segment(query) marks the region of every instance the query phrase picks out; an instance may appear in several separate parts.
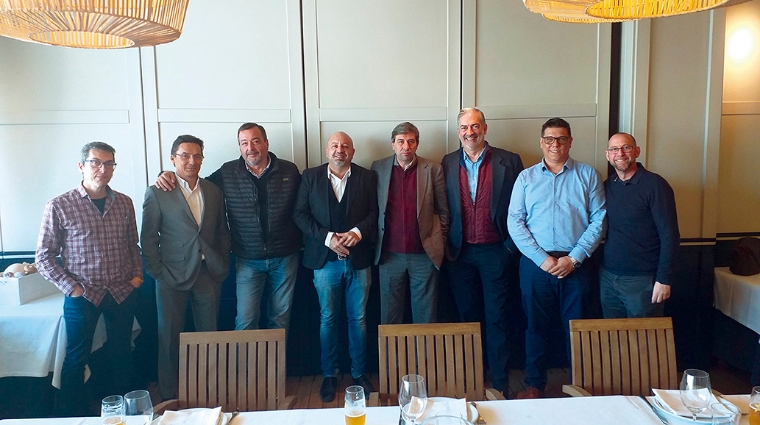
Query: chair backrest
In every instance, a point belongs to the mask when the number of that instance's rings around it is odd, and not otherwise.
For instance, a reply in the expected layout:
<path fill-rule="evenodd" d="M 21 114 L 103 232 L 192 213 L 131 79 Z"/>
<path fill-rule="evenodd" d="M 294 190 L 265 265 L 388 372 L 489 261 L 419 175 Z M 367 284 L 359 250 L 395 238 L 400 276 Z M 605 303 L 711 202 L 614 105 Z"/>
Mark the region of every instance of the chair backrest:
<path fill-rule="evenodd" d="M 426 378 L 428 396 L 465 397 L 469 400 L 485 400 L 482 358 L 482 343 L 479 323 L 443 323 L 437 324 L 381 325 L 378 329 L 379 339 L 379 395 L 381 404 L 397 404 L 400 379 L 407 374 L 419 374 Z"/>
<path fill-rule="evenodd" d="M 228 412 L 233 411 L 274 410 L 285 399 L 286 377 L 286 336 L 284 328 L 271 330 L 258 330 L 181 333 L 180 338 L 179 373 L 179 408 L 208 407 L 222 406 L 222 410 Z"/>
<path fill-rule="evenodd" d="M 651 395 L 651 388 L 670 389 L 678 389 L 675 347 L 671 317 L 659 318 L 570 320 L 572 379 L 573 385 L 579 386 L 593 395 Z"/>

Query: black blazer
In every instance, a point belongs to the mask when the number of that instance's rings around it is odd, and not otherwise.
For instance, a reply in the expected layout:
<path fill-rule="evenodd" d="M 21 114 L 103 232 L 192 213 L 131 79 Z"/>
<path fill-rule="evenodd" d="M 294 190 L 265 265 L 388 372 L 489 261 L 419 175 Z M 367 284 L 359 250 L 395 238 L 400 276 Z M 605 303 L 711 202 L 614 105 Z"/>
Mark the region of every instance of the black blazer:
<path fill-rule="evenodd" d="M 330 250 L 324 243 L 330 228 L 329 196 L 335 196 L 327 175 L 328 164 L 304 170 L 293 215 L 294 221 L 304 234 L 305 244 L 303 263 L 305 267 L 316 270 L 322 268 L 326 263 Z M 378 209 L 376 188 L 377 180 L 375 173 L 362 167 L 351 163 L 351 173 L 344 197 L 347 197 L 347 223 L 350 228 L 357 227 L 361 233 L 362 239 L 357 245 L 351 248 L 349 256 L 355 269 L 364 269 L 372 264 L 374 244 L 377 236 Z"/>
<path fill-rule="evenodd" d="M 517 250 L 508 232 L 507 225 L 507 217 L 511 194 L 514 184 L 519 174 L 524 169 L 520 156 L 514 153 L 488 145 L 491 153 L 492 185 L 493 183 L 490 213 L 491 218 L 506 247 L 515 254 Z M 447 257 L 451 260 L 455 260 L 460 252 L 463 240 L 463 222 L 459 175 L 462 158 L 462 148 L 444 156 L 442 162 L 445 178 L 450 217 L 450 224 L 447 248 Z"/>

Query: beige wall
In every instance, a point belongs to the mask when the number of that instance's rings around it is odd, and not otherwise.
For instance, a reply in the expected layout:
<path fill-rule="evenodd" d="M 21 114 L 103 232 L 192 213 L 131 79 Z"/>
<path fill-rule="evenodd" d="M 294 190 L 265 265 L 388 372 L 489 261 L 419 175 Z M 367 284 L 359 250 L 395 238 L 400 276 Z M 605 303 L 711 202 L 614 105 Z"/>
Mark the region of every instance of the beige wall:
<path fill-rule="evenodd" d="M 372 160 L 392 154 L 388 145 L 390 130 L 400 121 L 411 120 L 421 128 L 421 155 L 437 160 L 458 146 L 455 116 L 462 106 L 482 107 L 489 121 L 488 141 L 521 154 L 526 167 L 539 161 L 538 133 L 541 123 L 552 116 L 566 117 L 572 125 L 575 141 L 571 155 L 606 174 L 605 149 L 608 128 L 611 46 L 611 25 L 578 25 L 553 23 L 529 12 L 520 3 L 500 0 L 391 0 L 360 2 L 345 0 L 229 0 L 222 9 L 212 0 L 194 0 L 190 5 L 182 38 L 173 43 L 152 48 L 105 51 L 76 50 L 25 43 L 0 37 L 0 251 L 33 251 L 45 201 L 77 185 L 81 177 L 76 169 L 79 148 L 88 141 L 100 139 L 116 146 L 118 166 L 111 186 L 133 197 L 139 215 L 144 190 L 160 170 L 169 167 L 168 150 L 175 136 L 190 132 L 207 142 L 203 175 L 238 155 L 235 130 L 243 121 L 257 121 L 268 129 L 271 150 L 302 168 L 323 163 L 323 144 L 334 130 L 346 130 L 355 139 L 358 163 L 368 167 Z M 626 71 L 640 84 L 626 97 L 644 152 L 645 166 L 665 176 L 676 189 L 682 237 L 714 237 L 716 231 L 758 231 L 758 184 L 748 188 L 755 196 L 746 202 L 747 189 L 740 189 L 743 175 L 758 182 L 757 169 L 751 162 L 759 150 L 747 135 L 760 134 L 757 116 L 723 115 L 723 144 L 720 136 L 724 25 L 731 29 L 734 8 L 744 7 L 757 17 L 759 0 L 726 10 L 641 22 L 631 44 L 640 50 Z M 727 80 L 740 80 L 753 88 L 726 89 L 726 99 L 747 102 L 758 114 L 758 73 L 735 76 L 726 69 Z"/>
<path fill-rule="evenodd" d="M 760 167 L 757 162 L 760 158 L 760 1 L 757 0 L 728 8 L 726 12 L 726 37 L 721 142 L 720 148 L 718 233 L 755 232 L 760 231 Z"/>

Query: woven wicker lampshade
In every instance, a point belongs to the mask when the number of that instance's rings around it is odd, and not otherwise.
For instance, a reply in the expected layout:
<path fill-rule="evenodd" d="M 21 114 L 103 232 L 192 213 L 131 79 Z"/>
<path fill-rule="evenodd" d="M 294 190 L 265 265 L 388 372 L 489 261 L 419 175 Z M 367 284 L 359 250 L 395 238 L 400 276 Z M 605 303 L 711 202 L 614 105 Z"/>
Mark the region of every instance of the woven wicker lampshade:
<path fill-rule="evenodd" d="M 586 23 L 590 24 L 619 22 L 624 21 L 621 19 L 608 19 L 589 16 L 586 12 L 586 9 L 597 0 L 524 0 L 525 7 L 535 13 L 540 13 L 547 19 L 555 21 L 573 23 Z"/>
<path fill-rule="evenodd" d="M 602 0 L 600 2 L 590 5 L 586 11 L 588 15 L 602 18 L 621 19 L 637 19 L 670 16 L 706 10 L 719 6 L 727 2 L 729 0 Z"/>
<path fill-rule="evenodd" d="M 117 48 L 151 46 L 175 41 L 181 33 L 189 0 L 0 0 L 0 35 L 22 40 L 61 46 L 84 48 Z"/>

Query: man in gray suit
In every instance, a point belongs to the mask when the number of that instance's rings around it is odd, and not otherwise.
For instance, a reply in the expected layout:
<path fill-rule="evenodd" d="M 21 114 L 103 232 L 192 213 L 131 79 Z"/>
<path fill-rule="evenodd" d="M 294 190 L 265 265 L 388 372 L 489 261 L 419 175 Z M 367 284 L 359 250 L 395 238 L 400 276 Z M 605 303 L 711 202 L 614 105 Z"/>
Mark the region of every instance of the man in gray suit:
<path fill-rule="evenodd" d="M 419 142 L 419 130 L 414 124 L 403 122 L 394 128 L 391 135 L 391 146 L 395 154 L 374 162 L 371 167 L 378 175 L 378 204 L 380 213 L 378 218 L 378 243 L 375 253 L 375 264 L 379 265 L 379 273 L 381 300 L 381 324 L 397 324 L 403 322 L 406 287 L 410 287 L 413 323 L 431 323 L 437 320 L 438 274 L 443 258 L 449 224 L 449 212 L 447 204 L 445 181 L 441 165 L 416 155 Z"/>
<path fill-rule="evenodd" d="M 191 302 L 196 331 L 216 331 L 222 281 L 227 277 L 229 268 L 230 238 L 221 190 L 215 185 L 199 177 L 203 154 L 203 141 L 193 136 L 183 134 L 174 141 L 171 151 L 171 160 L 174 165 L 178 184 L 172 191 L 164 191 L 153 185 L 146 190 L 141 235 L 142 249 L 147 262 L 147 271 L 156 281 L 156 293 L 158 312 L 159 355 L 158 362 L 160 392 L 163 399 L 176 398 L 178 389 L 179 334 L 184 330 L 187 302 Z"/>

